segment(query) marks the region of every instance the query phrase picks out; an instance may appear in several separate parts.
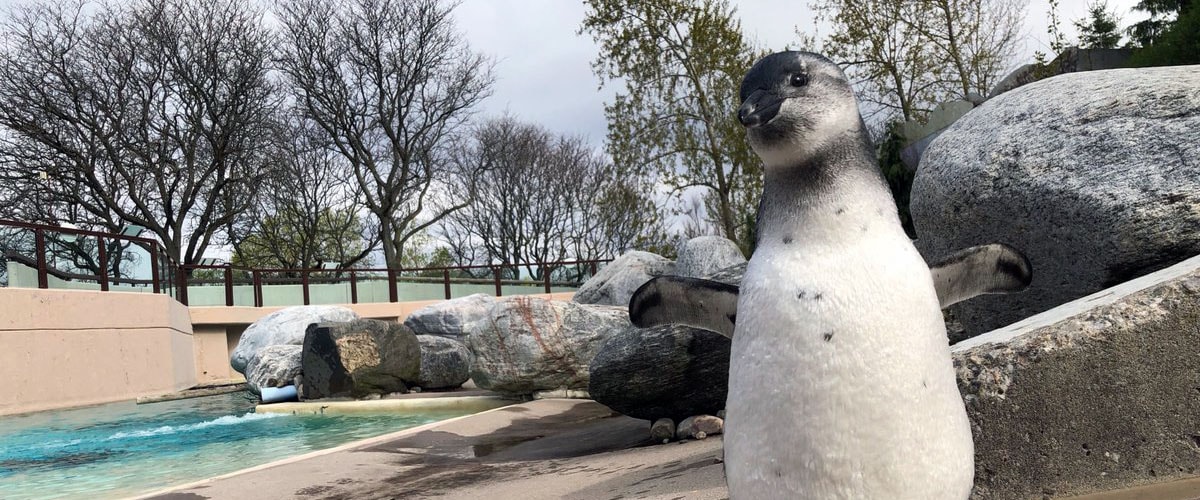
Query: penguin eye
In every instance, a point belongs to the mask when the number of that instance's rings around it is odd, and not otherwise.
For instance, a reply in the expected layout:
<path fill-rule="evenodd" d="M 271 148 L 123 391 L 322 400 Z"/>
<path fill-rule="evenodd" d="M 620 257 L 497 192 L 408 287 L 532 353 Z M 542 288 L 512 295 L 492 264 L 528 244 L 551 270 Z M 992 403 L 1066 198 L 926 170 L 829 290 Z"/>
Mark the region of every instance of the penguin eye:
<path fill-rule="evenodd" d="M 796 87 L 801 87 L 805 86 L 809 83 L 809 79 L 807 74 L 800 73 L 796 74 L 793 74 L 790 79 L 790 85 Z"/>

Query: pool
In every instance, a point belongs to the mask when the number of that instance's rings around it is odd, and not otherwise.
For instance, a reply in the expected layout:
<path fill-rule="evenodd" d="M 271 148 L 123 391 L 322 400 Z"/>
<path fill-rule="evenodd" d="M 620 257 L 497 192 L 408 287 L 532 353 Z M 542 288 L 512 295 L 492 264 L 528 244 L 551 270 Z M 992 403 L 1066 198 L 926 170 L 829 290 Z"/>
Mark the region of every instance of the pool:
<path fill-rule="evenodd" d="M 466 411 L 425 412 L 418 415 L 384 414 L 309 415 L 259 414 L 252 412 L 257 399 L 245 392 L 144 405 L 126 402 L 66 410 L 0 417 L 0 499 L 98 498 L 122 498 L 222 474 L 292 456 L 470 413 Z"/>

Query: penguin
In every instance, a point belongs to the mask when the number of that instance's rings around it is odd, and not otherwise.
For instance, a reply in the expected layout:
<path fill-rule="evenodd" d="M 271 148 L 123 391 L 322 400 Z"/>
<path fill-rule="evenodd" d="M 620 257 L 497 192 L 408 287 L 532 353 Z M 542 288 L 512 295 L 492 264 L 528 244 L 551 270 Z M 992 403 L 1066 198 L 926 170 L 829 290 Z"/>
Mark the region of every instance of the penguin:
<path fill-rule="evenodd" d="M 790 51 L 768 55 L 753 65 L 742 82 L 737 117 L 746 130 L 750 146 L 763 162 L 764 183 L 758 225 L 759 242 L 738 290 L 736 322 L 732 341 L 724 448 L 730 499 L 880 499 L 962 500 L 969 497 L 974 477 L 971 427 L 958 388 L 933 274 L 902 228 L 891 193 L 877 166 L 875 154 L 850 83 L 838 65 L 814 53 Z"/>
<path fill-rule="evenodd" d="M 631 322 L 640 329 L 667 324 L 679 324 L 713 331 L 728 337 L 733 337 L 737 314 L 738 286 L 728 283 L 697 278 L 666 275 L 653 278 L 642 285 L 632 295 L 628 306 Z M 929 266 L 941 309 L 983 294 L 1015 293 L 1026 289 L 1032 281 L 1032 268 L 1027 258 L 1017 250 L 1005 244 L 991 244 L 967 248 L 945 257 Z"/>

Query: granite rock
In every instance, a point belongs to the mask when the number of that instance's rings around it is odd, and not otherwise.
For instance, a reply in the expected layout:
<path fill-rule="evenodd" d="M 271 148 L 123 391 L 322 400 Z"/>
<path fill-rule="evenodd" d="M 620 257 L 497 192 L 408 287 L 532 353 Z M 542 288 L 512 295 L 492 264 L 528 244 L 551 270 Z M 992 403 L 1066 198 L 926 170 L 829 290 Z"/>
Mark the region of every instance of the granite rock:
<path fill-rule="evenodd" d="M 420 374 L 415 384 L 423 389 L 451 389 L 461 387 L 470 377 L 471 354 L 468 348 L 461 342 L 438 336 L 430 335 L 416 335 L 420 348 Z"/>
<path fill-rule="evenodd" d="M 1071 73 L 1031 83 L 995 97 L 958 120 L 928 148 L 913 185 L 911 211 L 918 237 L 917 246 L 927 258 L 936 258 L 973 245 L 1002 242 L 1021 250 L 1031 261 L 1034 273 L 1032 286 L 1021 294 L 982 296 L 950 308 L 971 336 L 997 328 L 1082 296 L 1165 267 L 1200 252 L 1200 91 L 1200 65 Z"/>
<path fill-rule="evenodd" d="M 419 335 L 436 335 L 464 341 L 469 324 L 485 317 L 496 298 L 485 294 L 475 294 L 441 302 L 416 310 L 405 319 L 404 324 Z"/>
<path fill-rule="evenodd" d="M 586 390 L 588 386 L 588 366 L 603 342 L 614 332 L 629 325 L 628 314 L 624 307 L 590 305 L 525 296 L 498 298 L 485 319 L 473 323 L 468 338 L 468 345 L 474 355 L 472 378 L 478 387 L 508 394 L 530 394 L 540 391 L 560 389 Z"/>
<path fill-rule="evenodd" d="M 302 355 L 302 383 L 299 394 L 302 400 L 336 397 L 361 397 L 371 394 L 386 394 L 396 392 L 407 392 L 408 386 L 419 381 L 421 356 L 418 340 L 411 330 L 399 323 L 366 319 L 342 323 L 323 323 L 310 325 L 304 339 Z"/>
<path fill-rule="evenodd" d="M 644 329 L 630 327 L 620 331 L 607 340 L 592 361 L 588 392 L 593 399 L 625 415 L 652 421 L 661 418 L 671 418 L 678 422 L 693 415 L 714 414 L 723 409 L 727 395 L 731 340 L 715 332 L 679 325 L 661 325 Z"/>
<path fill-rule="evenodd" d="M 246 365 L 246 374 L 247 386 L 254 394 L 259 394 L 262 387 L 282 387 L 293 384 L 295 379 L 301 372 L 301 357 L 302 345 L 278 344 L 259 349 Z"/>
<path fill-rule="evenodd" d="M 679 247 L 675 267 L 674 274 L 680 276 L 701 278 L 730 267 L 746 263 L 747 261 L 737 244 L 726 238 L 718 236 L 701 236 L 683 242 Z"/>
<path fill-rule="evenodd" d="M 301 345 L 304 341 L 306 329 L 311 323 L 350 321 L 358 319 L 358 315 L 346 307 L 322 305 L 318 306 L 298 306 L 284 308 L 266 315 L 248 326 L 241 336 L 237 346 L 231 356 L 231 366 L 240 373 L 247 374 L 247 365 L 258 350 L 271 345 Z"/>
<path fill-rule="evenodd" d="M 1009 326 L 957 344 L 952 348 L 959 384 L 970 417 L 976 449 L 975 499 L 1065 497 L 1196 475 L 1200 466 L 1200 365 L 1195 358 L 1200 349 L 1200 260 L 1198 256 L 1156 273 L 1077 300 Z"/>
<path fill-rule="evenodd" d="M 580 286 L 573 296 L 573 301 L 582 304 L 612 305 L 626 307 L 634 291 L 643 284 L 654 277 L 673 274 L 675 265 L 672 261 L 656 254 L 642 251 L 630 251 L 607 264 L 592 277 Z"/>

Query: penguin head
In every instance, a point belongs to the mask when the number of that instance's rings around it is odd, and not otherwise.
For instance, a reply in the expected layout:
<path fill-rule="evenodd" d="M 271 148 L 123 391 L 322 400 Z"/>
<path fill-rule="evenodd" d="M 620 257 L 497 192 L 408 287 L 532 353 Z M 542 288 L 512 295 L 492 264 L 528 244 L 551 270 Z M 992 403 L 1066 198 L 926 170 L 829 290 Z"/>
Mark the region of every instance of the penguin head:
<path fill-rule="evenodd" d="M 792 165 L 818 150 L 825 144 L 861 127 L 861 119 L 852 87 L 841 68 L 823 56 L 809 52 L 786 51 L 769 55 L 761 59 L 749 70 L 740 87 L 740 106 L 737 113 L 739 121 L 746 127 L 749 143 L 767 167 Z"/>

